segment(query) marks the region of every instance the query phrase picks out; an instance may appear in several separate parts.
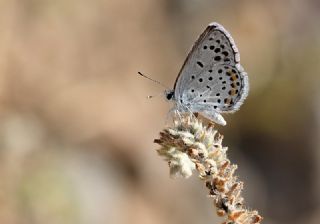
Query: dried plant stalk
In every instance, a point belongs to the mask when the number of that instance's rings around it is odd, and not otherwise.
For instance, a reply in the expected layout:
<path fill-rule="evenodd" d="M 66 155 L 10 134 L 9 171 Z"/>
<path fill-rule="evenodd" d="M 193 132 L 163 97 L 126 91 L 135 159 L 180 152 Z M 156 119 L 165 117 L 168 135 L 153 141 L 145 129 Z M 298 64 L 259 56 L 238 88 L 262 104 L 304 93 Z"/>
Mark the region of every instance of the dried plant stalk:
<path fill-rule="evenodd" d="M 257 224 L 261 222 L 262 218 L 257 211 L 248 210 L 244 205 L 244 200 L 241 194 L 243 187 L 243 183 L 234 175 L 237 165 L 231 163 L 227 157 L 227 147 L 222 146 L 223 136 L 218 133 L 212 125 L 205 125 L 193 115 L 184 115 L 186 116 L 174 118 L 173 126 L 160 132 L 160 138 L 153 141 L 160 144 L 161 148 L 157 150 L 158 154 L 163 157 L 168 161 L 171 176 L 175 177 L 180 176 L 188 179 L 192 174 L 193 170 L 198 170 L 200 179 L 204 181 L 205 185 L 209 191 L 209 195 L 213 200 L 219 216 L 225 217 L 223 224 Z"/>

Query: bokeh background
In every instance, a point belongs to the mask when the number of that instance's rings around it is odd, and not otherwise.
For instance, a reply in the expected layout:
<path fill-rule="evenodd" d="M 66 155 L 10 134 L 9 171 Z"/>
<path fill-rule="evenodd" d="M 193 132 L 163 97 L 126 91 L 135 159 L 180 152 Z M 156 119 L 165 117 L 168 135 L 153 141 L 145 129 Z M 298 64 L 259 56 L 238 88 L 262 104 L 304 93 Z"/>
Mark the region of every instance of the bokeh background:
<path fill-rule="evenodd" d="M 229 156 L 239 167 L 238 174 L 245 183 L 244 195 L 248 206 L 259 211 L 265 217 L 263 223 L 320 224 L 320 8 L 320 3 L 316 0 L 261 1 L 249 0 L 224 1 L 220 0 L 138 0 L 0 0 L 0 224 L 125 224 L 219 223 L 210 199 L 206 199 L 206 190 L 196 176 L 186 180 L 169 178 L 167 164 L 157 156 L 153 140 L 165 126 L 167 113 L 171 105 L 160 96 L 148 101 L 145 96 L 163 92 L 162 88 L 136 74 L 140 70 L 171 87 L 189 50 L 209 22 L 216 21 L 224 25 L 234 38 L 241 53 L 241 62 L 249 75 L 251 87 L 249 97 L 238 113 L 225 116 L 228 123 L 226 127 L 217 127 L 225 137 L 224 144 L 229 147 Z"/>

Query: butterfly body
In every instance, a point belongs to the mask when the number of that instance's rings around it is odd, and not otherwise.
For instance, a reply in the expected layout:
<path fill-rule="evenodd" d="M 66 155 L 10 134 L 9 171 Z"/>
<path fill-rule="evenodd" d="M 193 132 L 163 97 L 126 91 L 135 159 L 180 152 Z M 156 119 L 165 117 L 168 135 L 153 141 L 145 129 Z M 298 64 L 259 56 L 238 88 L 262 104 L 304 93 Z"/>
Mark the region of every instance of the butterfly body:
<path fill-rule="evenodd" d="M 190 112 L 194 113 L 198 112 L 211 119 L 217 123 L 225 126 L 226 122 L 220 113 L 230 113 L 238 110 L 241 105 L 248 94 L 249 86 L 247 75 L 240 64 L 240 56 L 237 48 L 231 36 L 222 26 L 217 23 L 211 23 L 200 36 L 194 45 L 183 65 L 175 82 L 174 89 L 170 91 L 166 91 L 166 99 L 175 101 L 175 109 L 181 112 Z"/>

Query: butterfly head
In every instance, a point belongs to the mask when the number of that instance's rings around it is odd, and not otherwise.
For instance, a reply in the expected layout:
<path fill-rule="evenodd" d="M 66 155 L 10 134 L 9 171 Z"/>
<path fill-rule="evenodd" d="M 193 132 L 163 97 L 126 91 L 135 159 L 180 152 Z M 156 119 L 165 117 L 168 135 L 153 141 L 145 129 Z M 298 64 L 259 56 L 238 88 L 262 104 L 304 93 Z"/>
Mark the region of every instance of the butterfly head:
<path fill-rule="evenodd" d="M 169 101 L 174 99 L 174 90 L 165 90 L 165 96 L 168 101 Z"/>

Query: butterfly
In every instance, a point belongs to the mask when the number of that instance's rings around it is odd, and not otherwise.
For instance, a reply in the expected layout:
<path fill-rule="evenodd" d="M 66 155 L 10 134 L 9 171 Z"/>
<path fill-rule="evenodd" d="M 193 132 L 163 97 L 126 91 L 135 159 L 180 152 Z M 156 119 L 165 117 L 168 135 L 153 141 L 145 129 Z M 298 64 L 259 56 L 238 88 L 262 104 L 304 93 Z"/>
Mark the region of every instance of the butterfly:
<path fill-rule="evenodd" d="M 226 113 L 231 113 L 237 111 L 243 103 L 248 94 L 249 88 L 248 76 L 240 64 L 240 55 L 233 39 L 227 30 L 220 24 L 213 22 L 208 25 L 193 46 L 186 59 L 176 79 L 173 90 L 165 90 L 166 99 L 175 103 L 174 110 L 184 113 L 186 112 L 199 113 L 216 123 L 222 125 L 226 125 L 226 121 L 221 114 Z"/>

